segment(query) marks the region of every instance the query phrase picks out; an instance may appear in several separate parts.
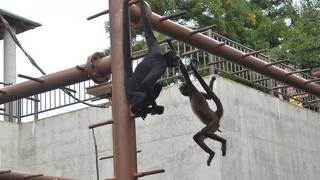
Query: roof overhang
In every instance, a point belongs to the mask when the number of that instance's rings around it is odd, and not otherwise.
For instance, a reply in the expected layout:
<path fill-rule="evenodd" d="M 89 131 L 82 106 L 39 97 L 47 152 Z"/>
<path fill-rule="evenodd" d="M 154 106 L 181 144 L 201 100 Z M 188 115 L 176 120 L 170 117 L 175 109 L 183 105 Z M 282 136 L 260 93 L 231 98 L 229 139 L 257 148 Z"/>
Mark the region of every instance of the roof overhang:
<path fill-rule="evenodd" d="M 22 33 L 31 29 L 41 26 L 41 24 L 23 17 L 10 12 L 2 9 L 0 9 L 0 13 L 11 25 L 15 25 L 16 29 L 16 34 Z M 1 20 L 0 22 L 0 39 L 1 41 L 4 37 L 5 28 Z"/>

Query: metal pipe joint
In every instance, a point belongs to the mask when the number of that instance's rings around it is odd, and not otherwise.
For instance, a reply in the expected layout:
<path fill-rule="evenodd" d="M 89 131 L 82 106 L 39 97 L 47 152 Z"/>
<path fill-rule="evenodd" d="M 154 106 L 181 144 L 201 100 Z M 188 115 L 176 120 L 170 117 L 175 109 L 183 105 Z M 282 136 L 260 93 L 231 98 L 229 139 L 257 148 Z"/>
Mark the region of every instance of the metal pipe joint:
<path fill-rule="evenodd" d="M 96 52 L 87 58 L 87 62 L 85 68 L 85 72 L 89 73 L 88 74 L 88 77 L 92 79 L 95 83 L 100 84 L 106 82 L 110 79 L 110 74 L 107 73 L 100 70 L 99 72 L 99 68 L 97 66 L 98 62 L 104 60 L 102 59 L 106 56 L 104 54 L 100 52 Z"/>

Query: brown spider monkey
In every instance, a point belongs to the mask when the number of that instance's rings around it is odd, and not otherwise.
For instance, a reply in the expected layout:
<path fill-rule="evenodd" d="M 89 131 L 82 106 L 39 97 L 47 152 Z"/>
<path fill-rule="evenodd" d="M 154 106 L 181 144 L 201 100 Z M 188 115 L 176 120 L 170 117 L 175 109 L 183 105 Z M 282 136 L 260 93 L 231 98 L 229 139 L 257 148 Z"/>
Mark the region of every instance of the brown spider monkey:
<path fill-rule="evenodd" d="M 196 61 L 192 59 L 190 65 L 194 74 L 206 92 L 207 93 L 199 92 L 197 89 L 192 83 L 189 77 L 185 66 L 180 59 L 179 66 L 180 70 L 183 75 L 185 82 L 179 88 L 181 94 L 190 98 L 191 107 L 196 116 L 207 126 L 193 136 L 193 138 L 198 145 L 206 152 L 210 155 L 207 161 L 207 165 L 209 166 L 216 152 L 213 151 L 205 144 L 204 139 L 209 138 L 221 142 L 222 146 L 221 148 L 223 157 L 226 155 L 226 140 L 213 133 L 219 131 L 220 121 L 223 114 L 223 107 L 219 99 L 212 90 L 214 82 L 216 78 L 214 76 L 211 78 L 209 87 L 199 74 L 193 65 Z M 207 102 L 206 99 L 212 99 L 215 103 L 217 107 L 217 111 L 212 111 Z"/>
<path fill-rule="evenodd" d="M 164 107 L 157 104 L 155 100 L 159 95 L 163 87 L 157 82 L 165 71 L 167 67 L 178 67 L 179 58 L 174 51 L 169 51 L 164 54 L 160 53 L 160 47 L 157 42 L 150 25 L 149 19 L 146 14 L 145 9 L 145 5 L 144 0 L 139 0 L 141 17 L 142 19 L 143 29 L 148 47 L 149 51 L 141 63 L 139 63 L 132 75 L 126 83 L 126 92 L 129 103 L 132 105 L 131 110 L 137 117 L 141 117 L 144 119 L 149 113 L 154 114 L 162 114 L 164 111 Z M 128 11 L 128 0 L 125 0 L 125 11 Z M 130 47 L 126 47 L 126 49 L 124 49 L 125 53 L 130 52 Z M 127 18 L 125 23 L 129 24 Z M 125 37 L 128 39 L 130 37 Z"/>

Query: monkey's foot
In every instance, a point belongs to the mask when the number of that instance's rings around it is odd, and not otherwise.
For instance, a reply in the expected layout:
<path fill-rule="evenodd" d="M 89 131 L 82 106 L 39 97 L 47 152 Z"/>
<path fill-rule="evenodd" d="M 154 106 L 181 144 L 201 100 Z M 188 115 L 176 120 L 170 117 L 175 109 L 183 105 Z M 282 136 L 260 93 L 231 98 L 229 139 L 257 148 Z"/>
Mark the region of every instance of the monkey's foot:
<path fill-rule="evenodd" d="M 226 154 L 226 143 L 225 143 L 223 144 L 222 145 L 222 149 L 221 147 L 222 155 L 223 156 L 227 155 Z"/>
<path fill-rule="evenodd" d="M 141 117 L 143 120 L 146 118 L 147 115 L 148 114 L 140 110 L 134 109 L 131 110 L 131 111 L 134 115 L 135 118 Z"/>
<path fill-rule="evenodd" d="M 211 81 L 215 81 L 216 79 L 215 75 L 214 77 L 213 75 L 211 78 Z"/>
<path fill-rule="evenodd" d="M 147 114 L 139 113 L 137 114 L 135 114 L 135 118 L 141 117 L 144 121 L 147 116 Z"/>
<path fill-rule="evenodd" d="M 163 114 L 164 110 L 164 107 L 162 106 L 157 106 L 152 108 L 151 109 L 151 113 L 152 115 L 156 114 L 161 115 L 159 114 Z"/>
<path fill-rule="evenodd" d="M 132 109 L 132 113 L 134 114 L 136 118 L 140 117 L 144 120 L 147 116 L 147 114 L 149 114 L 153 115 L 158 114 L 158 115 L 163 114 L 164 110 L 164 107 L 162 106 L 157 106 L 155 107 L 147 107 L 144 109 Z"/>
<path fill-rule="evenodd" d="M 207 161 L 207 165 L 210 166 L 212 160 L 215 154 L 214 152 L 212 155 L 211 153 Z"/>

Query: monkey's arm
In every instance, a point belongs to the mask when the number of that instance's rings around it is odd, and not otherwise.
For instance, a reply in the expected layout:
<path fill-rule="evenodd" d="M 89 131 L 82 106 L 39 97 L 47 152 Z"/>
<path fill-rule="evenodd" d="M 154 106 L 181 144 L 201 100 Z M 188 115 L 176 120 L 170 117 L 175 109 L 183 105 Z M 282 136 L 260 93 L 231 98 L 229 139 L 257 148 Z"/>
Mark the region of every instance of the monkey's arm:
<path fill-rule="evenodd" d="M 186 83 L 188 86 L 188 88 L 191 84 L 192 86 L 192 83 L 189 77 L 187 70 L 185 66 L 181 60 L 180 58 L 179 63 L 179 67 L 182 74 Z"/>
<path fill-rule="evenodd" d="M 175 48 L 174 48 L 172 43 L 172 39 L 168 39 L 167 42 L 171 50 L 171 51 L 176 52 Z"/>

